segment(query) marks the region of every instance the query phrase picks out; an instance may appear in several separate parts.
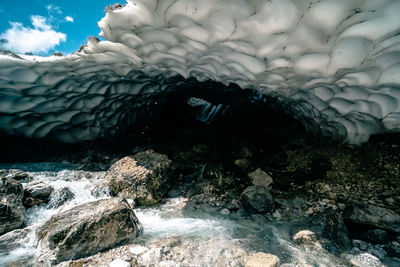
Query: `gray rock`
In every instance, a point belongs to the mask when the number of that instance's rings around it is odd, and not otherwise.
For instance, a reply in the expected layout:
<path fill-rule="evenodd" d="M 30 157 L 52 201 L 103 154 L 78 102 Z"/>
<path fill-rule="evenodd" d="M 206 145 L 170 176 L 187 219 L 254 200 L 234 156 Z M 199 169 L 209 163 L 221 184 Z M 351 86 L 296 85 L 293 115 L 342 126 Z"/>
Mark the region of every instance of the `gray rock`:
<path fill-rule="evenodd" d="M 372 228 L 376 228 L 385 230 L 391 232 L 400 233 L 400 215 L 391 210 L 384 208 L 365 204 L 358 202 L 354 202 L 353 204 L 348 206 L 344 212 L 343 215 L 345 222 L 354 225 L 358 225 Z"/>
<path fill-rule="evenodd" d="M 273 198 L 268 189 L 264 187 L 256 186 L 250 186 L 245 189 L 241 195 L 241 201 L 242 205 L 247 212 L 251 214 L 256 214 L 272 212 L 273 210 Z"/>
<path fill-rule="evenodd" d="M 31 207 L 40 205 L 44 203 L 47 203 L 49 199 L 51 194 L 54 190 L 55 189 L 51 186 L 42 182 L 36 182 L 36 181 L 27 184 L 24 189 L 24 206 L 28 208 Z"/>
<path fill-rule="evenodd" d="M 19 228 L 23 225 L 25 216 L 25 209 L 23 205 L 23 188 L 21 184 L 16 180 L 11 178 L 4 178 L 0 178 L 0 235 L 1 235 L 15 229 Z"/>
<path fill-rule="evenodd" d="M 109 186 L 111 194 L 134 199 L 137 205 L 152 205 L 158 203 L 168 190 L 170 186 L 169 181 L 172 175 L 172 163 L 166 155 L 157 153 L 152 150 L 148 150 L 138 153 L 133 156 L 128 156 L 123 158 L 112 165 L 105 175 L 105 179 Z"/>
<path fill-rule="evenodd" d="M 370 254 L 366 253 L 361 253 L 363 254 L 353 255 L 349 254 L 345 256 L 352 266 L 359 267 L 367 267 L 365 266 L 372 267 L 383 267 L 384 265 L 380 262 L 378 258 Z"/>
<path fill-rule="evenodd" d="M 17 180 L 18 181 L 23 181 L 21 180 L 28 181 L 32 179 L 32 176 L 29 174 L 21 170 L 17 169 L 2 169 L 4 170 L 0 170 L 0 177 L 5 177 Z"/>
<path fill-rule="evenodd" d="M 50 199 L 48 205 L 49 208 L 57 208 L 61 206 L 65 203 L 71 200 L 75 197 L 75 194 L 67 187 L 66 187 L 56 190 L 51 194 Z"/>
<path fill-rule="evenodd" d="M 66 260 L 75 259 L 91 255 L 100 251 L 111 248 L 121 243 L 133 240 L 140 235 L 142 231 L 142 227 L 130 206 L 125 199 L 115 198 L 111 199 L 105 199 L 84 204 L 58 214 L 53 216 L 37 230 L 37 236 L 38 241 L 37 255 L 35 261 L 36 265 L 41 266 L 48 266 L 56 264 Z"/>
<path fill-rule="evenodd" d="M 22 229 L 17 229 L 0 236 L 0 256 L 5 253 L 11 252 L 13 250 L 19 247 L 23 244 L 29 242 L 29 235 L 32 231 L 32 229 L 30 228 L 26 228 Z"/>

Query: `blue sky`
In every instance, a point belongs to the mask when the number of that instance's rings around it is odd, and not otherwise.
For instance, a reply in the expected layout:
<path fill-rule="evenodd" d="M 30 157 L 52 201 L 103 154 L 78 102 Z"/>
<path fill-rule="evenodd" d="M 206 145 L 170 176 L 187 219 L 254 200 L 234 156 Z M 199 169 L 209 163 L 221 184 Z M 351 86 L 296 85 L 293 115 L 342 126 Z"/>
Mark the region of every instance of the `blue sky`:
<path fill-rule="evenodd" d="M 100 31 L 96 23 L 105 15 L 104 8 L 119 1 L 117 0 L 10 0 L 0 0 L 0 48 L 9 50 L 19 53 L 31 52 L 40 55 L 49 55 L 56 51 L 68 54 L 77 51 L 80 46 L 86 42 L 88 36 L 97 36 Z M 126 0 L 120 0 L 121 4 L 125 4 Z"/>

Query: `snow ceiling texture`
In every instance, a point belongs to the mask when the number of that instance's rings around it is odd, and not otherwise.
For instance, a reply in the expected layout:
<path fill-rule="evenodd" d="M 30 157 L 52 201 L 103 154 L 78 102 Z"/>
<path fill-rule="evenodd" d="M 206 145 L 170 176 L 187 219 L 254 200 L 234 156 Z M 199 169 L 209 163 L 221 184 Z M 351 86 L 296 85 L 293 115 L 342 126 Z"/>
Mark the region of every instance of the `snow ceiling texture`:
<path fill-rule="evenodd" d="M 90 37 L 86 46 L 78 52 L 64 57 L 48 57 L 0 55 L 0 129 L 9 133 L 33 137 L 43 137 L 50 136 L 65 142 L 77 142 L 113 134 L 122 122 L 129 124 L 135 121 L 135 110 L 148 104 L 147 96 L 169 90 L 177 86 L 172 77 L 179 75 L 200 81 L 213 80 L 226 84 L 235 83 L 241 87 L 255 89 L 265 94 L 275 95 L 290 104 L 290 109 L 294 116 L 304 118 L 308 127 L 317 128 L 325 134 L 342 137 L 349 143 L 361 143 L 367 141 L 371 134 L 400 131 L 400 1 L 396 0 L 262 0 L 128 0 L 126 5 L 109 7 L 105 17 L 98 23 L 105 41 Z"/>

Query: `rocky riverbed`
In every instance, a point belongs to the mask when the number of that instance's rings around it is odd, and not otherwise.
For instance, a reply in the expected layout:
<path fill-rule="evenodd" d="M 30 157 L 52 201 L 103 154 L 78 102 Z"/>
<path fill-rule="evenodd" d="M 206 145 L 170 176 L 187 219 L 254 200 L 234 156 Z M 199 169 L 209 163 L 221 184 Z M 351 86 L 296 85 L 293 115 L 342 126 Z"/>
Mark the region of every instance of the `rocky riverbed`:
<path fill-rule="evenodd" d="M 361 147 L 312 142 L 298 137 L 294 142 L 287 142 L 277 150 L 263 151 L 243 142 L 228 154 L 207 144 L 181 145 L 137 148 L 127 155 L 101 153 L 93 150 L 86 157 L 65 162 L 1 164 L 1 207 L 0 266 L 7 266 L 396 266 L 400 265 L 399 164 L 399 148 L 396 144 L 385 141 L 369 143 Z"/>

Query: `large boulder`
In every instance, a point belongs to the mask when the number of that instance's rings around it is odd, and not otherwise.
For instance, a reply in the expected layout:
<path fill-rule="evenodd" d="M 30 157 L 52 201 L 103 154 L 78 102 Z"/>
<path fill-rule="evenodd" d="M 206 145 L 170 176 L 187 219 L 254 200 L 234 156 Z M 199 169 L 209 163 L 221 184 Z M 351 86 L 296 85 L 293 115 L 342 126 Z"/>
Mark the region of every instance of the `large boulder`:
<path fill-rule="evenodd" d="M 273 210 L 273 198 L 268 189 L 264 187 L 258 186 L 249 186 L 242 192 L 241 197 L 241 203 L 243 207 L 248 213 L 253 214 L 258 214 L 272 212 Z"/>
<path fill-rule="evenodd" d="M 400 233 L 400 215 L 391 210 L 384 208 L 371 205 L 365 204 L 358 202 L 354 202 L 346 208 L 343 214 L 346 223 L 356 227 L 360 226 L 370 228 L 376 228 L 385 230 L 389 232 Z"/>
<path fill-rule="evenodd" d="M 157 153 L 152 150 L 147 150 L 136 154 L 133 156 L 128 156 L 123 158 L 112 165 L 105 175 L 105 178 L 112 194 L 120 196 L 134 199 L 137 205 L 153 205 L 160 201 L 168 190 L 170 186 L 169 182 L 172 175 L 172 163 L 166 155 Z"/>
<path fill-rule="evenodd" d="M 31 207 L 40 205 L 49 201 L 50 196 L 54 190 L 55 189 L 51 186 L 42 182 L 35 181 L 27 184 L 24 188 L 24 200 L 23 202 L 24 206 L 28 208 Z"/>
<path fill-rule="evenodd" d="M 37 230 L 38 248 L 38 252 L 35 261 L 37 266 L 48 266 L 57 264 L 63 261 L 85 257 L 100 251 L 111 248 L 117 245 L 134 239 L 140 235 L 142 231 L 142 227 L 131 207 L 125 199 L 117 198 L 100 200 L 84 204 L 58 214 L 53 216 Z"/>
<path fill-rule="evenodd" d="M 4 178 L 0 178 L 0 235 L 23 226 L 25 215 L 25 209 L 23 205 L 23 188 L 21 184 L 17 181 L 15 179 L 3 177 Z"/>

